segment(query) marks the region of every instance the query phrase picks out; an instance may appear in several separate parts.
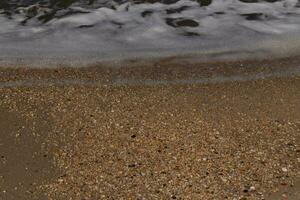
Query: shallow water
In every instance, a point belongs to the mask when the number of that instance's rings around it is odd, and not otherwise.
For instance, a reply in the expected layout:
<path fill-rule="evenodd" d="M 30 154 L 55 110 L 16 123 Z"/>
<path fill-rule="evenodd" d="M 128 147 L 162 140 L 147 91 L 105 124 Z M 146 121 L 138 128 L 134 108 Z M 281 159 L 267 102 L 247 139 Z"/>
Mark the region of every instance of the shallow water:
<path fill-rule="evenodd" d="M 107 0 L 0 0 L 0 63 L 23 63 L 30 62 L 45 63 L 84 62 L 93 62 L 105 59 L 129 57 L 178 55 L 185 54 L 196 54 L 209 59 L 219 57 L 239 57 L 252 55 L 256 56 L 272 54 L 280 55 L 287 54 L 298 54 L 300 47 L 300 2 L 296 0 L 172 0 L 117 0 L 113 1 Z"/>

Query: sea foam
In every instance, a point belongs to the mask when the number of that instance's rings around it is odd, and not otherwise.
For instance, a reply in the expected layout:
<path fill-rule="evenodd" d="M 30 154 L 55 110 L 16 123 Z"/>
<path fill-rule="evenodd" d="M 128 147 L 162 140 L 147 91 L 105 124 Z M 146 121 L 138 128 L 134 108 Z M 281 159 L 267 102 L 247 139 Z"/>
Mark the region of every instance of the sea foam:
<path fill-rule="evenodd" d="M 108 6 L 95 6 L 85 7 L 76 2 L 67 8 L 56 11 L 52 18 L 47 21 L 41 21 L 40 19 L 47 8 L 41 8 L 34 17 L 28 17 L 25 11 L 30 8 L 17 8 L 21 11 L 10 16 L 0 15 L 0 65 L 28 64 L 44 66 L 62 64 L 78 65 L 78 63 L 90 63 L 105 60 L 116 60 L 130 58 L 155 57 L 183 55 L 194 55 L 200 58 L 238 58 L 250 56 L 282 55 L 296 53 L 300 47 L 298 38 L 300 31 L 300 12 L 298 0 L 284 0 L 271 3 L 269 2 L 246 3 L 236 0 L 213 0 L 209 6 L 200 6 L 198 1 L 186 0 L 181 0 L 171 4 L 158 3 L 134 3 L 130 1 L 116 5 L 112 8 Z"/>

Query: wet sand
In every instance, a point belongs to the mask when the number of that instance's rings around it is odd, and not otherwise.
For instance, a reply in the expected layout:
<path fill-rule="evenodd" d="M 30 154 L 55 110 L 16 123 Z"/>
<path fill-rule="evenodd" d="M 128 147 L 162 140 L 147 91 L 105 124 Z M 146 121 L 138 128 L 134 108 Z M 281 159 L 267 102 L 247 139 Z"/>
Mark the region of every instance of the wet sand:
<path fill-rule="evenodd" d="M 0 195 L 1 199 L 45 199 L 45 195 L 41 192 L 36 193 L 36 186 L 42 184 L 46 181 L 50 181 L 52 176 L 56 175 L 58 172 L 52 163 L 47 152 L 43 147 L 44 140 L 43 139 L 44 132 L 48 132 L 49 128 L 43 119 L 38 120 L 38 122 L 31 121 L 19 116 L 19 113 L 10 111 L 1 107 L 0 112 L 0 136 L 1 134 L 0 143 L 0 154 L 1 158 L 0 171 L 0 183 L 1 193 Z M 34 126 L 33 123 L 39 123 Z M 42 135 L 35 135 L 40 134 Z"/>
<path fill-rule="evenodd" d="M 297 66 L 299 58 L 270 61 L 251 61 L 193 64 L 180 63 L 175 65 L 169 61 L 162 61 L 149 66 L 132 63 L 126 68 L 95 66 L 88 69 L 79 69 L 65 68 L 44 70 L 40 69 L 1 69 L 0 98 L 1 152 L 0 179 L 0 199 L 243 199 L 299 199 L 300 160 L 300 79 Z"/>

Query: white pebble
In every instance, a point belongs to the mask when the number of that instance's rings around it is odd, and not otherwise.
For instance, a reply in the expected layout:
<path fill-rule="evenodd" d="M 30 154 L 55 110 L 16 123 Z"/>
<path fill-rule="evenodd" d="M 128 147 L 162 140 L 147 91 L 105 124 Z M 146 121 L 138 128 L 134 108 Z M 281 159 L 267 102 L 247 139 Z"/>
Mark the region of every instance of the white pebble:
<path fill-rule="evenodd" d="M 285 167 L 283 167 L 282 170 L 283 172 L 287 172 L 289 170 Z"/>
<path fill-rule="evenodd" d="M 253 186 L 251 186 L 250 189 L 250 191 L 255 191 L 257 189 Z"/>

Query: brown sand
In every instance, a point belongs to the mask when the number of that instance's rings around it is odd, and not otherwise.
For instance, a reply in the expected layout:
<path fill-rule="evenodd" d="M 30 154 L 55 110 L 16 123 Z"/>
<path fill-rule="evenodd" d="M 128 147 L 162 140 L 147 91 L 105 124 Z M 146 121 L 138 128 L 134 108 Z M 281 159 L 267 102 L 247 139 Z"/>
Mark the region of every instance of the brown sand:
<path fill-rule="evenodd" d="M 42 148 L 44 141 L 43 137 L 44 132 L 48 132 L 49 128 L 43 119 L 36 121 L 29 121 L 26 119 L 18 115 L 19 113 L 0 108 L 0 154 L 1 159 L 0 168 L 0 189 L 1 187 L 0 199 L 46 199 L 46 196 L 40 192 L 36 193 L 36 187 L 47 181 L 51 181 L 51 178 L 58 174 L 58 170 L 52 164 L 52 160 L 48 155 L 47 151 L 43 150 Z M 38 133 L 42 135 L 34 135 Z M 33 125 L 36 122 L 38 124 Z"/>
<path fill-rule="evenodd" d="M 0 199 L 198 199 L 300 199 L 300 79 L 297 74 L 285 74 L 283 65 L 298 63 L 296 58 L 282 62 L 274 62 L 269 69 L 270 62 L 262 61 L 254 62 L 215 64 L 220 68 L 210 69 L 208 64 L 203 64 L 201 70 L 195 66 L 188 68 L 185 72 L 183 66 L 177 65 L 172 69 L 169 64 L 163 69 L 162 64 L 146 68 L 136 67 L 131 74 L 122 69 L 91 68 L 92 73 L 85 69 L 66 69 L 46 70 L 2 69 L 2 85 L 0 92 L 1 128 Z M 229 81 L 223 77 L 230 77 L 234 73 L 243 79 Z M 78 82 L 68 82 L 64 84 L 58 81 L 70 77 Z M 126 80 L 125 85 L 116 84 L 116 77 Z M 203 82 L 194 81 L 203 78 L 211 77 Z M 194 79 L 190 82 L 181 82 L 177 80 L 191 80 L 192 75 Z M 266 78 L 255 75 L 259 73 L 264 74 Z M 223 79 L 212 79 L 222 75 Z M 22 182 L 21 192 L 17 189 Z"/>

